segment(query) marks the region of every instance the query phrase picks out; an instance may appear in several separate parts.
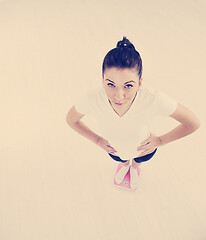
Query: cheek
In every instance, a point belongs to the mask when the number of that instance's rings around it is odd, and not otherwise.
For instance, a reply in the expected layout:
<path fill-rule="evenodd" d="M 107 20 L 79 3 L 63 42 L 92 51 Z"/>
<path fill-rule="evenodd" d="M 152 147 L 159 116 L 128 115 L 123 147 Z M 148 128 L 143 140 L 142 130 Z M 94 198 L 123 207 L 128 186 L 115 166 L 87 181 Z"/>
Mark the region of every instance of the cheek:
<path fill-rule="evenodd" d="M 111 90 L 107 89 L 105 91 L 108 98 L 112 96 L 113 95 Z"/>
<path fill-rule="evenodd" d="M 131 96 L 135 95 L 136 91 L 135 89 L 131 88 L 132 89 L 127 89 L 127 91 L 125 91 L 126 94 Z"/>
<path fill-rule="evenodd" d="M 136 94 L 136 89 L 134 90 L 129 92 L 128 95 L 132 100 L 135 96 Z"/>

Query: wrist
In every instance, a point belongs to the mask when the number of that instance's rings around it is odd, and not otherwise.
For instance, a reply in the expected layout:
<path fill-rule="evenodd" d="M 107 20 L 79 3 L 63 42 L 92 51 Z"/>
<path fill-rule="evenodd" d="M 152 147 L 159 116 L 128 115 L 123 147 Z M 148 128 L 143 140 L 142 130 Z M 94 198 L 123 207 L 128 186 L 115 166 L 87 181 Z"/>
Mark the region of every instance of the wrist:
<path fill-rule="evenodd" d="M 159 146 L 163 145 L 163 144 L 162 140 L 160 136 L 156 137 L 158 138 Z"/>
<path fill-rule="evenodd" d="M 100 136 L 99 136 L 96 142 L 97 145 L 98 143 L 102 137 Z"/>

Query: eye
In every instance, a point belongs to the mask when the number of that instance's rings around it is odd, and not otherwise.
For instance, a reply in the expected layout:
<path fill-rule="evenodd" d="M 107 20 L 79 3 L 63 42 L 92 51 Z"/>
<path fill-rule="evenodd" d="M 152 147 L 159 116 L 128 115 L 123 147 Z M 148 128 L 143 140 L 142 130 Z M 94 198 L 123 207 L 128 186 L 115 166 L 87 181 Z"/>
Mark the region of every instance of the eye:
<path fill-rule="evenodd" d="M 111 86 L 115 86 L 111 83 L 106 84 L 109 86 L 113 85 Z"/>
<path fill-rule="evenodd" d="M 133 85 L 129 84 L 125 86 L 130 86 L 132 87 L 128 87 L 131 88 L 133 87 Z"/>

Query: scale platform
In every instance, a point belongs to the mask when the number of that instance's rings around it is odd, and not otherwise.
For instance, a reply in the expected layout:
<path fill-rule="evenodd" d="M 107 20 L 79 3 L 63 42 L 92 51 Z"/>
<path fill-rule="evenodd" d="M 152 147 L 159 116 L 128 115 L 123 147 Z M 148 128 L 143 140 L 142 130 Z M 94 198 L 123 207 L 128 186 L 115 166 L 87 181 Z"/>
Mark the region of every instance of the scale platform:
<path fill-rule="evenodd" d="M 128 169 L 128 171 L 124 178 L 122 183 L 118 184 L 116 182 L 114 178 L 114 184 L 115 186 L 126 190 L 130 190 L 131 192 L 130 181 L 130 172 Z M 115 175 L 116 177 L 117 172 L 120 170 L 122 166 L 120 162 L 117 167 L 116 173 Z M 140 174 L 140 168 L 137 168 L 137 173 L 139 177 Z"/>

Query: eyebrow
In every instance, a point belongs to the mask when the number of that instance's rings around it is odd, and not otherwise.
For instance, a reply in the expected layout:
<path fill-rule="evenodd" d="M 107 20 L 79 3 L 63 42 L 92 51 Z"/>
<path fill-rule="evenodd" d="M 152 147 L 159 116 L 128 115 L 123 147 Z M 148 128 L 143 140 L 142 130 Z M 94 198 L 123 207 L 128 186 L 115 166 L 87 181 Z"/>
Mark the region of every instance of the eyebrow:
<path fill-rule="evenodd" d="M 132 80 L 132 81 L 125 82 L 124 84 L 131 83 L 129 82 L 134 82 L 134 83 L 136 82 Z M 111 82 L 114 83 L 116 83 L 110 80 L 111 79 L 106 79 L 106 80 Z"/>

